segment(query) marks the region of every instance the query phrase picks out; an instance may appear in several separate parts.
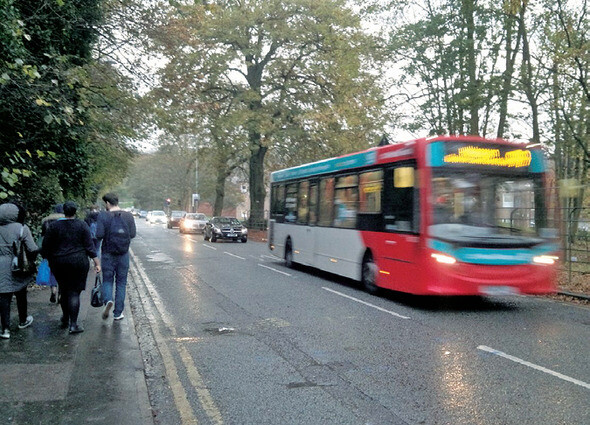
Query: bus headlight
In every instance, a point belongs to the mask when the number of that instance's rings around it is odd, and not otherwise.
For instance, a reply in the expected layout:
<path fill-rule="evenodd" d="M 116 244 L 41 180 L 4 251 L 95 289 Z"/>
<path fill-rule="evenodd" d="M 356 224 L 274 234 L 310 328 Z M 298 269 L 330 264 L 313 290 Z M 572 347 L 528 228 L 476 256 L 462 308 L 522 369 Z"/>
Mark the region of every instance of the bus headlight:
<path fill-rule="evenodd" d="M 445 254 L 437 253 L 432 253 L 431 256 L 433 258 L 438 262 L 445 264 L 452 264 L 456 263 L 457 260 L 453 257 Z"/>
<path fill-rule="evenodd" d="M 543 255 L 539 255 L 541 256 L 536 256 L 533 258 L 533 262 L 537 264 L 553 265 L 558 260 L 558 256 Z"/>

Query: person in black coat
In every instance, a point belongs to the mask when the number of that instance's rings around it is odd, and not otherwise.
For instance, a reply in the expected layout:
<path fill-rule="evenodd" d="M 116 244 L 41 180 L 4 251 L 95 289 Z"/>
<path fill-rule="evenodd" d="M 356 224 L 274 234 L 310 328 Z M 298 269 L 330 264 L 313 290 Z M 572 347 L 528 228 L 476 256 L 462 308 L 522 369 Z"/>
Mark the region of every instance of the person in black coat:
<path fill-rule="evenodd" d="M 72 201 L 67 201 L 64 205 L 64 218 L 59 219 L 50 224 L 43 240 L 42 249 L 43 257 L 47 258 L 52 272 L 55 276 L 60 288 L 61 298 L 60 302 L 63 313 L 61 320 L 62 327 L 66 328 L 69 321 L 69 333 L 75 333 L 83 332 L 83 328 L 77 323 L 80 305 L 80 292 L 85 289 L 89 267 L 88 256 L 93 260 L 96 273 L 100 273 L 101 267 L 88 225 L 82 220 L 76 218 L 77 204 Z"/>

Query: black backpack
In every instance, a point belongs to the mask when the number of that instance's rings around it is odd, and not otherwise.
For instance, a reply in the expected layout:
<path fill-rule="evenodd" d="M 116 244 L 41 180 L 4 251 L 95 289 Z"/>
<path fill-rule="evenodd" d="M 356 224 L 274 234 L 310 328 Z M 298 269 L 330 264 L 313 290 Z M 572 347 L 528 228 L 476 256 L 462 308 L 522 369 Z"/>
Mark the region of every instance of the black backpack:
<path fill-rule="evenodd" d="M 129 248 L 131 239 L 128 227 L 122 215 L 122 212 L 113 212 L 109 225 L 107 233 L 108 252 L 119 255 L 127 252 Z"/>

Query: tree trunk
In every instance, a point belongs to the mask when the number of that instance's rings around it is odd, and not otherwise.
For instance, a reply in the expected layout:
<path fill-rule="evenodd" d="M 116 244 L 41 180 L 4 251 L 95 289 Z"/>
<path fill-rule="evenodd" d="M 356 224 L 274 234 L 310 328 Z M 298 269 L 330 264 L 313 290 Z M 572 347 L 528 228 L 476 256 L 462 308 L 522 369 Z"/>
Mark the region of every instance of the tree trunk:
<path fill-rule="evenodd" d="M 503 138 L 506 128 L 508 99 L 512 90 L 512 79 L 514 70 L 514 66 L 516 58 L 516 53 L 519 49 L 520 41 L 522 37 L 521 26 L 519 26 L 517 40 L 514 49 L 512 47 L 512 40 L 513 26 L 516 16 L 509 10 L 506 14 L 506 57 L 505 66 L 506 68 L 503 77 L 503 81 L 502 90 L 499 96 L 500 97 L 499 114 L 499 122 L 497 132 L 497 138 Z"/>
<path fill-rule="evenodd" d="M 228 175 L 226 171 L 225 167 L 217 167 L 217 172 L 215 188 L 215 198 L 213 210 L 213 216 L 218 216 L 222 215 L 225 193 L 225 182 Z"/>
<path fill-rule="evenodd" d="M 249 183 L 250 197 L 250 226 L 257 227 L 263 227 L 264 221 L 264 203 L 266 192 L 264 182 L 264 159 L 268 148 L 260 144 L 261 135 L 257 133 L 251 135 L 251 148 L 252 150 L 250 158 L 250 179 Z"/>
<path fill-rule="evenodd" d="M 521 69 L 521 73 L 523 82 L 523 88 L 531 109 L 532 127 L 533 133 L 531 143 L 535 144 L 540 142 L 539 116 L 537 100 L 534 92 L 533 81 L 533 68 L 531 58 L 527 32 L 525 24 L 525 7 L 523 6 L 520 17 L 520 24 L 522 33 L 523 49 L 523 61 Z"/>
<path fill-rule="evenodd" d="M 475 10 L 474 0 L 462 0 L 463 15 L 467 29 L 467 42 L 466 40 L 467 52 L 468 92 L 470 113 L 469 128 L 470 135 L 479 135 L 479 99 L 476 64 L 475 39 L 474 8 Z"/>

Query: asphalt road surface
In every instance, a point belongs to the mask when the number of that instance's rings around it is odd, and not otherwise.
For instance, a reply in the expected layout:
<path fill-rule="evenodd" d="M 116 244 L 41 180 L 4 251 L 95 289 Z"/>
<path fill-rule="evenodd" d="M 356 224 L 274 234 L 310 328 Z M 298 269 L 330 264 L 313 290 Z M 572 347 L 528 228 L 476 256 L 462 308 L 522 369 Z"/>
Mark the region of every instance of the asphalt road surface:
<path fill-rule="evenodd" d="M 273 257 L 264 243 L 205 242 L 202 235 L 182 235 L 176 230 L 138 220 L 138 237 L 133 241 L 129 293 L 146 366 L 146 377 L 157 424 L 590 424 L 590 308 L 535 297 L 459 298 L 420 298 L 391 293 L 374 297 L 362 291 L 353 282 L 307 269 L 287 269 L 279 258 Z"/>

